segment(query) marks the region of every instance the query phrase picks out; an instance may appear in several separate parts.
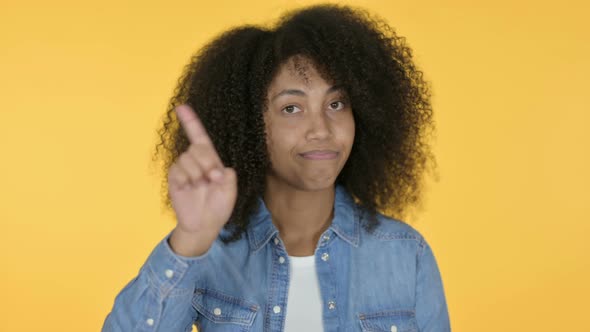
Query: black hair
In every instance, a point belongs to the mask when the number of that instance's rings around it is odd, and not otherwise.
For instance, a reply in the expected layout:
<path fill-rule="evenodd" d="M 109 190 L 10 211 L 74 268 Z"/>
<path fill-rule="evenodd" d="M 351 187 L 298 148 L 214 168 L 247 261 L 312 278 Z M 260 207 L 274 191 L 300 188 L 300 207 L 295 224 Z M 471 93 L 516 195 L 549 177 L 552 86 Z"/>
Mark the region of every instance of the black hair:
<path fill-rule="evenodd" d="M 235 169 L 238 177 L 238 195 L 231 217 L 224 227 L 232 232 L 222 241 L 229 243 L 241 237 L 258 205 L 257 199 L 265 193 L 266 172 L 270 164 L 267 149 L 263 114 L 267 106 L 267 90 L 279 67 L 294 56 L 302 56 L 311 60 L 322 77 L 343 86 L 349 100 L 355 119 L 355 138 L 349 158 L 336 180 L 336 184 L 342 184 L 355 200 L 369 214 L 368 231 L 372 230 L 378 222 L 376 215 L 379 211 L 402 220 L 410 207 L 420 205 L 423 188 L 422 176 L 430 164 L 435 167 L 436 161 L 427 140 L 434 127 L 430 86 L 412 60 L 412 51 L 403 37 L 398 36 L 393 28 L 382 19 L 360 8 L 331 4 L 321 4 L 289 11 L 270 27 L 251 25 L 235 27 L 220 34 L 197 52 L 185 67 L 171 98 L 161 126 L 158 130 L 159 141 L 155 148 L 153 160 L 162 159 L 164 174 L 191 143 L 177 120 L 174 107 L 186 103 L 194 109 L 206 128 L 224 165 Z M 163 201 L 168 209 L 172 209 L 168 188 L 168 177 L 164 175 L 162 183 Z"/>

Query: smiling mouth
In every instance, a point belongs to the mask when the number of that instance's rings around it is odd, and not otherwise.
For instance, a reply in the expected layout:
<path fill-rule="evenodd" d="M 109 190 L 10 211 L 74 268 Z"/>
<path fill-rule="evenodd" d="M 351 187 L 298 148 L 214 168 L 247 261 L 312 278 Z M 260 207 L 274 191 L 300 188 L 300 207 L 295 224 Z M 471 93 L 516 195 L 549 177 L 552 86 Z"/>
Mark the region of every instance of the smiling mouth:
<path fill-rule="evenodd" d="M 304 159 L 313 160 L 329 160 L 334 159 L 338 156 L 338 152 L 330 151 L 315 151 L 311 152 L 300 154 Z"/>

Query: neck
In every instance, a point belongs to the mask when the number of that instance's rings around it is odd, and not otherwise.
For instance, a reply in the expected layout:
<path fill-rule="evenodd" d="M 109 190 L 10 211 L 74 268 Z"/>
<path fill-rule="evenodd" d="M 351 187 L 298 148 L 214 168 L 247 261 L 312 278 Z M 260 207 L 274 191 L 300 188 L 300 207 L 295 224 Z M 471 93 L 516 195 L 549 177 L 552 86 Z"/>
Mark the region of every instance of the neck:
<path fill-rule="evenodd" d="M 268 178 L 264 199 L 267 208 L 271 214 L 273 223 L 279 231 L 280 236 L 287 246 L 287 250 L 292 256 L 296 253 L 299 255 L 312 255 L 314 251 L 320 236 L 332 224 L 334 203 L 335 197 L 335 190 L 334 185 L 325 189 L 314 191 L 306 191 L 295 188 L 283 182 L 278 182 Z M 291 251 L 288 250 L 290 245 Z"/>

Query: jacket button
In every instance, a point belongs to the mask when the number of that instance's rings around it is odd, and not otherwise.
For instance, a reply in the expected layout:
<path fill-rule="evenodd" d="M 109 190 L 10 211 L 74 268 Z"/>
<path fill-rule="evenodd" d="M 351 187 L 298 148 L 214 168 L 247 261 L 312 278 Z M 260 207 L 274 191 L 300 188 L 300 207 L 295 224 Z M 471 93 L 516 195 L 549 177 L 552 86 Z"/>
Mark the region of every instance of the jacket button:
<path fill-rule="evenodd" d="M 146 322 L 149 326 L 153 326 L 154 322 L 155 321 L 151 318 L 150 318 L 146 320 Z"/>
<path fill-rule="evenodd" d="M 336 305 L 334 301 L 329 301 L 328 304 L 328 308 L 331 310 L 335 309 L 335 305 Z"/>
<path fill-rule="evenodd" d="M 392 325 L 390 330 L 392 331 L 390 332 L 397 332 L 397 328 L 396 325 Z"/>
<path fill-rule="evenodd" d="M 329 258 L 329 254 L 327 253 L 323 253 L 321 257 L 321 258 L 323 261 L 327 261 Z"/>
<path fill-rule="evenodd" d="M 214 313 L 216 316 L 220 316 L 221 314 L 221 310 L 220 308 L 216 308 L 214 309 Z"/>
<path fill-rule="evenodd" d="M 327 241 L 330 239 L 330 236 L 328 235 L 324 235 L 323 238 L 326 242 Z"/>
<path fill-rule="evenodd" d="M 274 306 L 273 310 L 275 314 L 276 312 L 277 314 L 281 312 L 281 310 L 280 306 L 276 305 L 278 306 Z"/>
<path fill-rule="evenodd" d="M 281 256 L 280 258 L 279 256 L 279 263 L 283 264 L 285 262 L 285 258 Z"/>
<path fill-rule="evenodd" d="M 277 244 L 279 243 L 278 237 L 277 239 L 275 236 L 274 241 L 274 243 Z"/>
<path fill-rule="evenodd" d="M 166 277 L 170 279 L 171 278 L 172 278 L 174 274 L 173 270 L 169 269 L 168 268 L 165 272 Z"/>

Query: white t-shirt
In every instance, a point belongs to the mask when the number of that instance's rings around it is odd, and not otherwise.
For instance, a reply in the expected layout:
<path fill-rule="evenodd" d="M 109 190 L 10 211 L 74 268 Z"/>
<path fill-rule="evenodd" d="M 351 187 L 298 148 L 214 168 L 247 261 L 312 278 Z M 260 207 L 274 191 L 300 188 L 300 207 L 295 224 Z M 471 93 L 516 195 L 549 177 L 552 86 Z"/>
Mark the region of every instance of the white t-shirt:
<path fill-rule="evenodd" d="M 286 311 L 285 332 L 307 331 L 312 332 L 319 332 L 323 331 L 322 313 L 322 303 L 317 274 L 315 266 L 315 255 L 310 256 L 289 256 L 290 268 L 290 279 Z"/>

